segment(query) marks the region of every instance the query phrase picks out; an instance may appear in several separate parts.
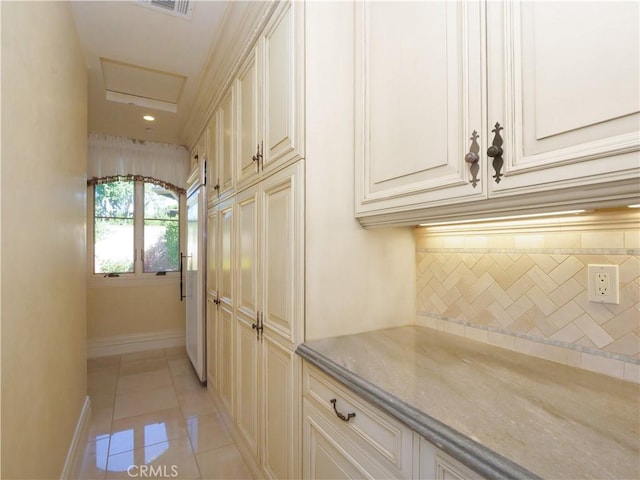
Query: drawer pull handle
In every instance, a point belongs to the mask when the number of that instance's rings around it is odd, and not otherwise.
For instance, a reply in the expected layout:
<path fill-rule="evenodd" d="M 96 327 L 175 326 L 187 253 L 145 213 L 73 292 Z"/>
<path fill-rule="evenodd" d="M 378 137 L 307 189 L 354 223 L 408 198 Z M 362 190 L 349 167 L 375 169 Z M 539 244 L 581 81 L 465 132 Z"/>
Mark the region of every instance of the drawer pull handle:
<path fill-rule="evenodd" d="M 336 405 L 337 399 L 332 399 L 329 401 L 333 404 L 333 408 L 338 418 L 345 422 L 350 422 L 348 421 L 356 416 L 356 414 L 354 413 L 348 413 L 346 416 L 337 411 Z"/>

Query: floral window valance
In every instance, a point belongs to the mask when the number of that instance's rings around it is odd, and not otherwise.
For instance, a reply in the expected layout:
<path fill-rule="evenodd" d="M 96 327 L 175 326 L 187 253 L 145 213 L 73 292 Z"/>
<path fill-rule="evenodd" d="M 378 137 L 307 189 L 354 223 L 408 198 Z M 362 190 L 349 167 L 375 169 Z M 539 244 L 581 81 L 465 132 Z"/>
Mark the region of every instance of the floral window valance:
<path fill-rule="evenodd" d="M 93 185 L 118 180 L 142 180 L 162 186 L 178 193 L 185 191 L 189 167 L 189 153 L 182 145 L 164 144 L 121 137 L 103 135 L 91 133 L 88 139 L 88 163 L 87 168 L 88 184 Z"/>
<path fill-rule="evenodd" d="M 179 195 L 187 193 L 185 189 L 168 182 L 151 177 L 139 175 L 114 175 L 112 176 L 108 176 L 97 178 L 98 177 L 93 177 L 87 180 L 87 185 L 90 186 L 118 181 L 140 181 L 163 187 L 164 188 L 172 191 Z"/>

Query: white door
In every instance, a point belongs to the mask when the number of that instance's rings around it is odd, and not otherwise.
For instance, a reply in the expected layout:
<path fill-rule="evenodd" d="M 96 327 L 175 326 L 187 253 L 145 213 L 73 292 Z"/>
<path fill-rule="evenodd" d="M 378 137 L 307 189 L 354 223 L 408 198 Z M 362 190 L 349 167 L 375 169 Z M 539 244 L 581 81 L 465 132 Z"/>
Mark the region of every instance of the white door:
<path fill-rule="evenodd" d="M 206 382 L 205 349 L 205 297 L 204 272 L 205 266 L 204 231 L 206 212 L 203 216 L 205 199 L 203 196 L 202 187 L 197 187 L 187 199 L 187 247 L 186 268 L 186 343 L 187 353 L 201 382 Z"/>

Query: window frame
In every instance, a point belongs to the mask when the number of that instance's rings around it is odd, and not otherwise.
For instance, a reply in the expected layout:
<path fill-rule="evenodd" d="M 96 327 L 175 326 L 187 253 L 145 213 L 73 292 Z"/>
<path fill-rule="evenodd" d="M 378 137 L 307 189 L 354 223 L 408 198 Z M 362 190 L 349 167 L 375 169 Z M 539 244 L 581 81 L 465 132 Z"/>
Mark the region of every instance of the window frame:
<path fill-rule="evenodd" d="M 120 273 L 116 276 L 110 276 L 104 273 L 94 273 L 95 237 L 95 185 L 88 186 L 87 201 L 87 269 L 89 281 L 89 287 L 120 286 L 128 286 L 177 285 L 180 278 L 180 271 L 168 271 L 163 275 L 159 275 L 155 272 L 144 272 L 143 260 L 144 244 L 144 186 L 146 182 L 142 179 L 133 179 L 134 187 L 134 212 L 133 216 L 134 234 L 134 267 L 133 272 Z M 184 194 L 176 192 L 178 199 L 178 206 L 179 254 L 184 251 L 184 246 L 186 227 L 185 219 L 186 199 Z"/>

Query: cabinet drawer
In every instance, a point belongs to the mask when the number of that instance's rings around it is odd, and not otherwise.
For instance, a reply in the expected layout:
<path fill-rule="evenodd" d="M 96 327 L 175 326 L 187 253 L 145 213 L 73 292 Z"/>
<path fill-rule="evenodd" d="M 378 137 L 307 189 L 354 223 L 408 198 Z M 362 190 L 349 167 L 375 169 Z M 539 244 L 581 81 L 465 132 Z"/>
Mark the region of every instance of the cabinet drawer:
<path fill-rule="evenodd" d="M 354 438 L 363 449 L 367 451 L 386 468 L 391 468 L 399 472 L 406 478 L 411 477 L 412 455 L 412 431 L 408 428 L 340 385 L 315 368 L 305 364 L 304 375 L 304 386 L 305 396 L 330 418 L 333 425 L 341 432 Z M 341 420 L 335 410 L 345 417 L 349 414 L 356 414 L 347 421 Z"/>
<path fill-rule="evenodd" d="M 303 463 L 304 467 L 303 478 L 311 480 L 374 479 L 396 479 L 398 475 L 385 471 L 372 459 L 358 448 L 354 448 L 353 442 L 338 432 L 329 417 L 317 406 L 316 402 L 305 399 L 304 404 L 303 437 L 304 449 Z"/>

